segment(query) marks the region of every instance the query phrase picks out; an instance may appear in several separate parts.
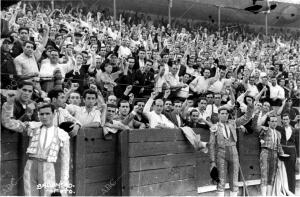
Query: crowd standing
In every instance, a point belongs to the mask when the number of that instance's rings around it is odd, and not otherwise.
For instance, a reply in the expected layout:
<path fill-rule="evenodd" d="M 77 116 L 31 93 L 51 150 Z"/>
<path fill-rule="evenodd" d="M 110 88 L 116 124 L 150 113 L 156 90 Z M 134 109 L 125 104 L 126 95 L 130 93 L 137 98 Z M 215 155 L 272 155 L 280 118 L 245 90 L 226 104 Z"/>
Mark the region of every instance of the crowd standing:
<path fill-rule="evenodd" d="M 70 9 L 55 9 L 31 3 L 19 3 L 0 14 L 8 24 L 8 29 L 2 30 L 1 59 L 1 89 L 7 89 L 6 93 L 1 94 L 2 110 L 2 125 L 6 128 L 23 132 L 30 127 L 36 128 L 46 125 L 63 128 L 68 132 L 70 137 L 76 136 L 81 127 L 102 128 L 107 139 L 119 131 L 127 129 L 166 128 L 180 128 L 185 126 L 210 130 L 210 152 L 211 168 L 218 167 L 221 181 L 218 185 L 218 192 L 223 195 L 226 176 L 224 168 L 225 162 L 232 166 L 230 173 L 233 180 L 231 186 L 232 196 L 237 192 L 238 160 L 236 148 L 236 132 L 258 132 L 262 148 L 260 157 L 262 194 L 271 196 L 277 170 L 278 154 L 283 157 L 289 155 L 285 161 L 289 191 L 295 194 L 295 171 L 296 161 L 299 156 L 299 140 L 300 118 L 299 112 L 300 86 L 300 50 L 299 33 L 283 33 L 279 31 L 268 36 L 252 31 L 249 27 L 242 25 L 231 27 L 223 26 L 219 32 L 214 24 L 202 23 L 186 26 L 177 23 L 171 27 L 162 20 L 156 20 L 148 16 L 124 12 L 114 19 L 106 9 L 98 12 L 86 12 L 78 6 Z M 58 134 L 58 141 L 65 142 L 69 138 L 63 134 Z M 32 146 L 28 153 L 34 157 L 36 146 Z M 233 156 L 228 159 L 223 157 L 226 152 Z M 47 122 L 47 114 L 52 120 Z M 62 177 L 65 182 L 68 177 Z M 28 133 L 31 137 L 36 134 Z"/>

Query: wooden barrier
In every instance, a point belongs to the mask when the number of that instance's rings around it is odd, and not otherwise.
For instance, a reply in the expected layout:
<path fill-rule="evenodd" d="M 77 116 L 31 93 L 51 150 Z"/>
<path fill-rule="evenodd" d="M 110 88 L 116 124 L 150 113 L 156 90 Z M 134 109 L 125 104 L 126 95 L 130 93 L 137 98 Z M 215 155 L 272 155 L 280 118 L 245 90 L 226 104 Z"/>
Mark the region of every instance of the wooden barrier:
<path fill-rule="evenodd" d="M 114 136 L 112 140 L 105 140 L 103 134 L 102 129 L 82 128 L 79 132 L 77 137 L 72 139 L 71 148 L 70 177 L 70 182 L 75 186 L 73 195 L 87 196 L 94 195 L 175 195 L 197 195 L 197 188 L 203 186 L 207 186 L 211 185 L 209 173 L 209 154 L 205 154 L 201 152 L 196 152 L 180 130 L 162 129 L 133 130 L 123 131 Z M 26 141 L 21 134 L 5 130 L 2 130 L 1 173 L 1 194 L 6 195 L 23 195 L 22 176 L 26 158 L 25 151 L 28 144 L 19 142 Z M 240 161 L 244 175 L 247 180 L 259 179 L 258 140 L 255 134 L 247 135 L 239 134 L 239 145 Z M 209 131 L 202 129 L 195 129 L 195 132 L 201 135 L 202 140 L 207 142 L 209 139 Z M 58 182 L 60 167 L 60 160 L 56 166 L 56 176 Z"/>
<path fill-rule="evenodd" d="M 119 150 L 121 154 L 121 168 L 117 174 L 121 179 L 121 195 L 193 195 L 197 195 L 197 187 L 212 186 L 209 171 L 209 154 L 205 154 L 201 152 L 195 152 L 192 146 L 187 140 L 180 130 L 163 130 L 151 129 L 149 130 L 137 130 L 125 131 L 120 134 L 120 141 L 124 144 L 119 144 Z M 260 178 L 259 161 L 258 137 L 256 133 L 246 135 L 239 132 L 239 140 L 238 144 L 240 156 L 240 162 L 242 170 L 246 180 L 255 180 Z M 201 135 L 202 141 L 209 141 L 209 131 L 202 129 L 195 129 L 196 133 Z"/>
<path fill-rule="evenodd" d="M 111 140 L 105 140 L 104 138 L 102 129 L 96 129 L 86 128 L 80 130 L 76 140 L 74 164 L 74 168 L 75 186 L 76 195 L 84 196 L 88 196 L 92 195 L 94 196 L 99 195 L 103 196 L 108 195 L 117 195 L 117 187 L 115 183 L 114 185 L 114 180 L 116 180 L 117 164 L 116 145 L 116 136 Z"/>
<path fill-rule="evenodd" d="M 121 153 L 121 169 L 118 174 L 121 179 L 122 195 L 182 195 L 197 194 L 197 184 L 209 184 L 209 165 L 208 155 L 199 152 L 195 152 L 193 148 L 186 139 L 181 131 L 168 129 L 163 130 L 159 129 L 149 129 L 147 130 L 135 130 L 125 131 L 121 133 L 119 142 L 124 143 L 119 145 L 119 150 Z M 209 131 L 200 129 L 195 132 L 200 133 L 204 141 L 208 141 L 209 135 Z"/>

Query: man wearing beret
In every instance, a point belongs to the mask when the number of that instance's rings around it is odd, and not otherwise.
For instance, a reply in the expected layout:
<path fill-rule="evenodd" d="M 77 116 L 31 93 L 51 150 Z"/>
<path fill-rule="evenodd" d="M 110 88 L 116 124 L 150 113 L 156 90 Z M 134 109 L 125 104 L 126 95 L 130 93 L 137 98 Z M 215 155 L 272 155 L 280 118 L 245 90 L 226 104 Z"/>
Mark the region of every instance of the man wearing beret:
<path fill-rule="evenodd" d="M 226 172 L 228 168 L 228 174 L 230 178 L 229 182 L 230 184 L 230 196 L 237 196 L 238 188 L 238 183 L 239 161 L 238 154 L 236 146 L 237 139 L 237 135 L 236 131 L 238 127 L 247 124 L 250 120 L 252 116 L 253 112 L 253 103 L 249 102 L 247 106 L 247 112 L 241 117 L 234 120 L 228 120 L 229 112 L 228 108 L 224 107 L 220 107 L 218 111 L 219 122 L 212 126 L 210 130 L 211 130 L 209 145 L 210 155 L 210 166 L 212 170 L 215 166 L 218 168 L 220 181 L 217 185 L 217 196 L 224 196 L 225 185 L 226 177 Z"/>

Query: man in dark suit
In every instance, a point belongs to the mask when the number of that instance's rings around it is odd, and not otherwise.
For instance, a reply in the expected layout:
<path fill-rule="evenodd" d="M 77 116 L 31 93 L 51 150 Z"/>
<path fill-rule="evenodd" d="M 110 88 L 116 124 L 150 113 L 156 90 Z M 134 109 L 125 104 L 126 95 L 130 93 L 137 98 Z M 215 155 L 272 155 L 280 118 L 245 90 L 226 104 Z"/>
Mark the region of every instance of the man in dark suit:
<path fill-rule="evenodd" d="M 286 113 L 282 115 L 282 120 L 283 126 L 277 126 L 276 129 L 277 130 L 281 133 L 281 145 L 285 154 L 291 155 L 289 157 L 284 160 L 284 162 L 286 169 L 288 181 L 289 189 L 291 192 L 295 194 L 296 174 L 295 170 L 296 164 L 296 159 L 298 155 L 297 154 L 296 147 L 299 147 L 299 139 L 296 135 L 296 131 L 290 124 L 290 119 L 289 114 Z"/>
<path fill-rule="evenodd" d="M 142 49 L 139 49 L 138 56 L 136 57 L 135 64 L 133 68 L 134 70 L 143 69 L 146 65 L 146 52 L 144 48 L 140 48 Z"/>
<path fill-rule="evenodd" d="M 183 119 L 181 115 L 182 102 L 177 100 L 175 101 L 174 102 L 174 110 L 170 112 L 166 112 L 165 110 L 164 114 L 172 123 L 178 127 L 182 127 L 184 124 Z"/>

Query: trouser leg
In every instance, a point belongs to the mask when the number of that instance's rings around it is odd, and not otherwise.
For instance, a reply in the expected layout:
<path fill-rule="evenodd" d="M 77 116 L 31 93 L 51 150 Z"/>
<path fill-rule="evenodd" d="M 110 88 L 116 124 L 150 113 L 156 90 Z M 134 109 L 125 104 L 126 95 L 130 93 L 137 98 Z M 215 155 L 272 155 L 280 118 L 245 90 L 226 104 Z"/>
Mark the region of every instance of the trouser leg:
<path fill-rule="evenodd" d="M 217 154 L 217 166 L 219 174 L 219 177 L 220 181 L 217 186 L 217 191 L 219 192 L 223 192 L 224 194 L 225 186 L 226 177 L 227 169 L 227 162 L 225 160 L 225 150 L 219 150 Z"/>
<path fill-rule="evenodd" d="M 273 186 L 271 185 L 267 185 L 267 196 L 272 196 L 272 192 Z"/>
<path fill-rule="evenodd" d="M 261 194 L 262 196 L 266 196 L 267 194 L 267 188 L 268 172 L 268 151 L 266 149 L 262 149 L 260 155 L 260 164 L 261 180 Z"/>
<path fill-rule="evenodd" d="M 42 193 L 43 196 L 50 196 L 55 190 L 56 185 L 55 174 L 54 164 L 52 163 L 44 162 L 40 162 L 40 179 L 41 177 L 40 181 L 44 183 L 46 187 L 44 187 L 44 189 Z"/>
<path fill-rule="evenodd" d="M 288 181 L 289 190 L 293 193 L 295 193 L 296 175 L 295 169 L 296 163 L 296 149 L 294 148 L 283 148 L 283 149 L 285 153 L 290 155 L 288 159 L 284 161 L 284 163 L 286 170 Z"/>
<path fill-rule="evenodd" d="M 36 161 L 31 160 L 27 160 L 25 167 L 23 176 L 24 186 L 24 190 L 25 196 L 39 196 L 40 190 L 41 189 L 38 185 L 38 165 Z"/>
<path fill-rule="evenodd" d="M 267 196 L 267 186 L 265 185 L 261 185 L 261 196 Z"/>
<path fill-rule="evenodd" d="M 234 192 L 233 194 L 238 192 L 238 180 L 239 166 L 239 162 L 237 150 L 235 146 L 231 146 L 233 147 L 226 147 L 228 150 L 225 152 L 228 153 L 228 168 L 229 182 L 231 191 Z"/>

